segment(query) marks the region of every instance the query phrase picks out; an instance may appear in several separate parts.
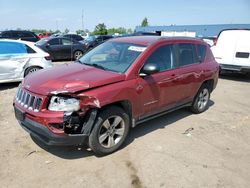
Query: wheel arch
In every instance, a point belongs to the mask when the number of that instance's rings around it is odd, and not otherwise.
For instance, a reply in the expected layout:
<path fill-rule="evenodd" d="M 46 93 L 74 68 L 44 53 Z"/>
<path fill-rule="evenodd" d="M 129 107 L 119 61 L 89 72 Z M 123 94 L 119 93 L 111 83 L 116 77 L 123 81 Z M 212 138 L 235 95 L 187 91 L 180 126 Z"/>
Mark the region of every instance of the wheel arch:
<path fill-rule="evenodd" d="M 31 68 L 36 68 L 43 69 L 43 67 L 38 65 L 33 65 L 26 67 L 24 70 L 24 76 L 23 74 L 24 77 L 27 76 L 27 71 Z"/>
<path fill-rule="evenodd" d="M 202 88 L 203 85 L 207 85 L 210 92 L 211 93 L 213 91 L 214 87 L 214 80 L 213 79 L 209 79 L 209 80 L 204 81 L 201 86 Z"/>
<path fill-rule="evenodd" d="M 118 101 L 108 104 L 104 106 L 103 105 L 101 109 L 98 110 L 103 110 L 104 108 L 108 108 L 112 106 L 116 106 L 121 108 L 123 110 L 129 115 L 130 121 L 130 126 L 132 126 L 133 113 L 132 112 L 132 105 L 130 101 L 128 100 L 122 100 Z"/>

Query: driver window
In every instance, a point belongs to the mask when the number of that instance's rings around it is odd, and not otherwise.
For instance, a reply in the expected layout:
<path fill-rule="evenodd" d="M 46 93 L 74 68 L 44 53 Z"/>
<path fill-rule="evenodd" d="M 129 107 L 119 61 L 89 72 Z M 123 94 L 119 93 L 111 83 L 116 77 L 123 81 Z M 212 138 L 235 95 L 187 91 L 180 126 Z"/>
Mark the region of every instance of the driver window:
<path fill-rule="evenodd" d="M 57 38 L 53 39 L 48 42 L 50 45 L 59 45 L 59 39 Z"/>
<path fill-rule="evenodd" d="M 146 64 L 148 63 L 157 65 L 157 69 L 158 68 L 160 72 L 174 68 L 173 59 L 173 45 L 164 45 L 166 46 L 162 46 L 155 50 L 147 60 L 145 63 Z"/>

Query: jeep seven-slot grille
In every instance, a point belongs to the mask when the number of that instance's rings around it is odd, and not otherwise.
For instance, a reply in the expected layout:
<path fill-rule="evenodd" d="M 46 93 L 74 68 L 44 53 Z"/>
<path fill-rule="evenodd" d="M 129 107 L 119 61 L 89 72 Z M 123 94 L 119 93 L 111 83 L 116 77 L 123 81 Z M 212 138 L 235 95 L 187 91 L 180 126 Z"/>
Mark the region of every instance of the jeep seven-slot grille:
<path fill-rule="evenodd" d="M 19 104 L 25 108 L 27 108 L 27 109 L 35 112 L 39 112 L 40 108 L 42 104 L 42 98 L 29 93 L 30 92 L 28 92 L 24 90 L 20 87 L 19 86 L 16 96 L 16 100 Z"/>

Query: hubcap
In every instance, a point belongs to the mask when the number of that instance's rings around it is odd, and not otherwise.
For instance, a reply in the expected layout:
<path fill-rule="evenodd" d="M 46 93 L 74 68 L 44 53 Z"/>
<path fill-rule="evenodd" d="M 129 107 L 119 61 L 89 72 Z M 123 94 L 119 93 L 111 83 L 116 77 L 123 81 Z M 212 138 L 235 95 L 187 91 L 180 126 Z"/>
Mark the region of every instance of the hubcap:
<path fill-rule="evenodd" d="M 203 110 L 206 106 L 208 102 L 209 98 L 209 92 L 207 88 L 205 88 L 200 92 L 198 100 L 198 108 L 201 110 Z"/>
<path fill-rule="evenodd" d="M 37 71 L 39 69 L 37 68 L 33 68 L 29 70 L 29 74 Z"/>
<path fill-rule="evenodd" d="M 112 116 L 110 117 L 104 121 L 100 129 L 98 137 L 99 141 L 99 142 L 103 147 L 107 148 L 111 148 L 117 144 L 119 143 L 119 142 L 122 138 L 125 132 L 125 123 L 123 119 L 119 116 Z"/>
<path fill-rule="evenodd" d="M 75 59 L 79 59 L 82 55 L 82 52 L 78 51 L 75 53 Z"/>

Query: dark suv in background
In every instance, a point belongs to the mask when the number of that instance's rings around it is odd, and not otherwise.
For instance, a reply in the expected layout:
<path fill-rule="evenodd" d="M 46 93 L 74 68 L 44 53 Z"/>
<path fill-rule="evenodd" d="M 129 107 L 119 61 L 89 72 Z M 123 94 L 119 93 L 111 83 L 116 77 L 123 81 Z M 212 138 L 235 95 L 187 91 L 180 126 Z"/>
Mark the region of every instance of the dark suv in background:
<path fill-rule="evenodd" d="M 114 37 L 111 35 L 101 35 L 99 36 L 92 36 L 88 37 L 82 42 L 84 46 L 86 52 L 89 51 L 95 47 L 112 38 Z"/>
<path fill-rule="evenodd" d="M 9 31 L 4 31 L 0 32 L 0 38 L 13 39 L 19 39 L 27 41 L 36 42 L 39 40 L 39 37 L 34 33 L 30 31 L 13 30 L 7 30 Z"/>
<path fill-rule="evenodd" d="M 85 39 L 79 35 L 75 34 L 66 34 L 61 36 L 64 37 L 72 39 L 78 41 L 82 41 Z"/>

